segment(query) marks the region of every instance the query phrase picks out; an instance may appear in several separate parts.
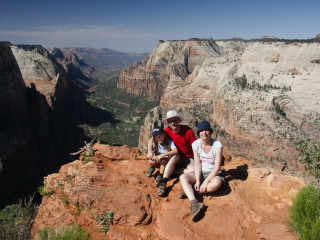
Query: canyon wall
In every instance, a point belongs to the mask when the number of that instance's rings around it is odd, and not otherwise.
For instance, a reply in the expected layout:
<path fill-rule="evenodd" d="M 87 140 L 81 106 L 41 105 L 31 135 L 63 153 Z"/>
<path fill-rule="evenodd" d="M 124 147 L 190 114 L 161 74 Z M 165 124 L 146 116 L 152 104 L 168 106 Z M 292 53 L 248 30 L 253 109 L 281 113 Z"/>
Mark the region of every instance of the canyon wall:
<path fill-rule="evenodd" d="M 83 144 L 83 134 L 72 124 L 85 118 L 90 114 L 89 106 L 86 102 L 84 92 L 68 78 L 63 69 L 45 49 L 40 46 L 27 45 L 19 46 L 8 44 L 0 44 L 0 136 L 0 193 L 0 207 L 17 199 L 23 197 L 28 193 L 36 191 L 36 187 L 42 184 L 43 176 L 59 169 L 62 164 L 69 161 L 69 153 L 78 149 Z"/>
<path fill-rule="evenodd" d="M 125 69 L 121 72 L 117 86 L 120 88 L 124 88 L 129 92 L 133 93 L 140 96 L 147 96 L 151 100 L 159 100 L 163 94 L 172 75 L 178 77 L 184 81 L 186 81 L 187 76 L 193 72 L 196 66 L 201 65 L 205 59 L 217 55 L 216 49 L 216 45 L 210 41 L 202 42 L 202 43 L 186 41 L 173 41 L 171 42 L 159 42 L 158 47 L 151 52 L 143 61 L 134 63 L 131 67 Z"/>
<path fill-rule="evenodd" d="M 222 141 L 226 149 L 230 149 L 233 155 L 247 157 L 257 164 L 283 166 L 287 164 L 292 170 L 297 167 L 297 156 L 293 146 L 296 139 L 306 136 L 320 139 L 320 127 L 317 123 L 320 117 L 320 67 L 319 63 L 320 55 L 320 42 L 293 42 L 275 41 L 271 42 L 234 40 L 230 41 L 194 40 L 184 41 L 173 41 L 159 42 L 158 46 L 141 62 L 137 62 L 129 68 L 123 70 L 119 80 L 118 87 L 125 88 L 128 92 L 147 96 L 152 100 L 159 100 L 161 106 L 149 113 L 141 130 L 139 148 L 144 151 L 152 128 L 161 122 L 156 122 L 155 118 L 165 118 L 167 109 L 176 109 L 186 115 L 187 124 L 191 124 L 194 129 L 197 121 L 205 119 L 209 120 L 214 127 L 216 137 Z M 154 118 L 154 111 L 160 113 Z"/>
<path fill-rule="evenodd" d="M 18 46 L 12 45 L 11 48 L 18 65 L 24 81 L 27 87 L 31 87 L 34 86 L 38 92 L 45 96 L 46 100 L 50 107 L 54 109 L 65 118 L 72 121 L 75 121 L 86 118 L 90 113 L 90 108 L 86 101 L 86 98 L 83 90 L 72 81 L 70 79 L 63 68 L 50 53 L 41 46 L 19 45 Z"/>

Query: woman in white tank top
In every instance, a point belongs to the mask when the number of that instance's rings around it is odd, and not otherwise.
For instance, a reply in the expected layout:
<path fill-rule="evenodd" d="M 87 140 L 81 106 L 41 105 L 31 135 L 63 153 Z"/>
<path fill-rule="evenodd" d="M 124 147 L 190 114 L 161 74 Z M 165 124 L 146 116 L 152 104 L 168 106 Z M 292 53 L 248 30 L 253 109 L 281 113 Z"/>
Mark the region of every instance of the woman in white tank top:
<path fill-rule="evenodd" d="M 209 122 L 203 121 L 198 124 L 198 129 L 197 133 L 200 138 L 192 144 L 193 151 L 195 164 L 195 173 L 186 173 L 180 176 L 180 180 L 183 188 L 183 191 L 188 198 L 191 203 L 191 207 L 192 213 L 191 219 L 194 221 L 200 214 L 203 209 L 203 203 L 198 202 L 198 201 L 195 197 L 193 186 L 196 191 L 202 193 L 206 193 L 213 192 L 219 189 L 225 179 L 221 175 L 222 151 L 222 144 L 218 140 L 211 138 L 213 131 L 211 127 Z M 181 193 L 180 196 L 182 198 L 183 193 Z"/>

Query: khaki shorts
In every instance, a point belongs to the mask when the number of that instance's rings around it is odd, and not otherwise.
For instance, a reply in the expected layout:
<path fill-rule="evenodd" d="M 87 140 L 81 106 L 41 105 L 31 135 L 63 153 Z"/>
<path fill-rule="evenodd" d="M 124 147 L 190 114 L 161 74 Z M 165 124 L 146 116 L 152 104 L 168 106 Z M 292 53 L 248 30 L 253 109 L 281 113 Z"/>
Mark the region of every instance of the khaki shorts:
<path fill-rule="evenodd" d="M 211 172 L 202 172 L 201 177 L 201 183 L 209 176 Z M 221 178 L 222 182 L 222 184 L 220 188 L 223 186 L 225 186 L 226 182 L 222 172 L 220 172 L 216 175 L 219 176 Z"/>

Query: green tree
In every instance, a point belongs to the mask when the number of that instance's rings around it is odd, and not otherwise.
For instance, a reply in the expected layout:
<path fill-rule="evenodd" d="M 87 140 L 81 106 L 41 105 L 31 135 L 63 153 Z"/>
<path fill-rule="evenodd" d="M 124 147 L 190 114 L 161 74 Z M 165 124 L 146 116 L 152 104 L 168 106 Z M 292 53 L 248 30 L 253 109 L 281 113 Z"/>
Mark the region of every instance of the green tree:
<path fill-rule="evenodd" d="M 290 224 L 292 226 L 299 236 L 300 240 L 313 240 L 320 239 L 320 198 L 318 190 L 315 186 L 308 186 L 301 189 L 294 200 L 292 205 L 289 210 L 291 219 Z"/>

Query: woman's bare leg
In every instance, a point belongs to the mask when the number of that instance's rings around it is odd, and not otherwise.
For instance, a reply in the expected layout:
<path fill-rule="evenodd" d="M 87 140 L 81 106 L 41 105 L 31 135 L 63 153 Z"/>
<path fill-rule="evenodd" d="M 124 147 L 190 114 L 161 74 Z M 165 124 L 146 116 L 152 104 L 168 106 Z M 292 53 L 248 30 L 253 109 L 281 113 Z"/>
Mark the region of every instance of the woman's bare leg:
<path fill-rule="evenodd" d="M 219 176 L 215 176 L 208 184 L 207 186 L 207 190 L 208 194 L 210 192 L 214 192 L 218 190 L 222 184 L 222 181 L 220 177 Z"/>

